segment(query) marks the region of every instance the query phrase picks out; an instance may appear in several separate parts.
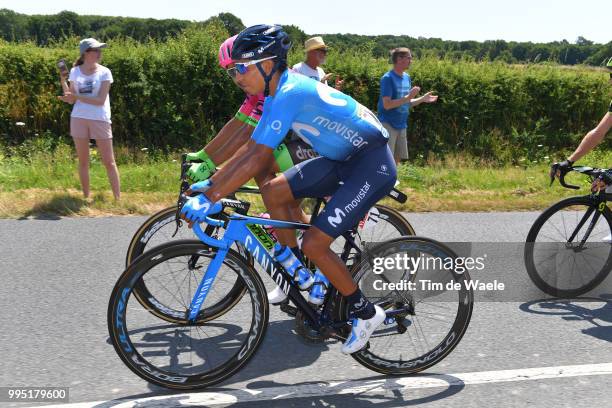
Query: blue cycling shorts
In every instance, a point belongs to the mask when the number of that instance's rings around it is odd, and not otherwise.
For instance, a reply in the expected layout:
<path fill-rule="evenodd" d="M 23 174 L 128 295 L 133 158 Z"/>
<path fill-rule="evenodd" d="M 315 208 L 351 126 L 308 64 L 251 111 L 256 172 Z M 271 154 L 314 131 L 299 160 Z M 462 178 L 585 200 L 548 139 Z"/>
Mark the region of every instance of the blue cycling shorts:
<path fill-rule="evenodd" d="M 305 197 L 320 198 L 331 196 L 323 211 L 311 223 L 331 237 L 336 238 L 356 225 L 364 217 L 368 210 L 391 191 L 396 181 L 396 168 L 392 153 L 386 143 L 363 151 L 346 161 L 334 161 L 321 156 L 302 162 L 287 170 L 284 174 L 287 179 L 293 195 L 296 199 Z"/>

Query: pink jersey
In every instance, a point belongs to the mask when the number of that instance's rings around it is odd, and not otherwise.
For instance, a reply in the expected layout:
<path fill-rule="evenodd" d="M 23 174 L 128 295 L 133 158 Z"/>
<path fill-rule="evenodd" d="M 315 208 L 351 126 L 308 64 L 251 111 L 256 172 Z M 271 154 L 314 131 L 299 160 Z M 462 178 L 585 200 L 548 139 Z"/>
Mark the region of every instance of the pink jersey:
<path fill-rule="evenodd" d="M 265 99 L 263 93 L 257 95 L 251 95 L 247 94 L 245 99 L 239 110 L 235 115 L 236 118 L 254 127 L 256 127 L 260 119 L 263 112 L 263 107 Z M 298 72 L 290 68 L 288 70 L 291 72 Z"/>
<path fill-rule="evenodd" d="M 247 95 L 243 103 L 238 111 L 235 116 L 235 117 L 244 122 L 254 127 L 256 127 L 260 119 L 263 112 L 263 106 L 265 98 L 262 93 L 258 95 Z"/>

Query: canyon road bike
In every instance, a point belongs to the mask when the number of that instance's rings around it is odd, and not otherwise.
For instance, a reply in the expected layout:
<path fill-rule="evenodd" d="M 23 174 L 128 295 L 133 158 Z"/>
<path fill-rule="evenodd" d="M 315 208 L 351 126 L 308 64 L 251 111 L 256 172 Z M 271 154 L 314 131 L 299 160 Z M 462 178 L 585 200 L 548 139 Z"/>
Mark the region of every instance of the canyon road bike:
<path fill-rule="evenodd" d="M 153 215 L 142 224 L 132 238 L 127 251 L 125 263 L 127 267 L 146 250 L 173 240 L 193 238 L 193 233 L 188 229 L 184 227 L 185 223 L 180 218 L 179 209 L 184 198 L 184 194 L 190 185 L 186 173 L 191 163 L 185 160 L 186 155 L 182 155 L 179 196 L 176 205 L 164 209 Z M 362 248 L 366 245 L 401 236 L 415 235 L 415 230 L 405 217 L 398 211 L 385 205 L 378 204 L 371 208 L 358 225 L 354 239 L 357 245 Z M 137 284 L 134 291 L 134 295 L 147 309 L 156 310 L 159 317 L 168 321 L 175 321 L 177 314 L 180 320 L 181 313 L 169 308 L 157 299 L 157 294 L 143 281 Z M 235 284 L 231 286 L 225 296 L 219 298 L 217 304 L 211 305 L 203 311 L 200 318 L 206 320 L 217 316 L 229 310 L 245 293 L 246 289 L 240 280 L 236 280 Z M 241 243 L 237 242 L 232 248 L 244 258 L 252 267 L 255 261 Z M 393 189 L 387 197 L 403 204 L 407 199 L 406 195 L 397 189 Z M 205 225 L 204 230 L 208 236 L 215 236 L 222 233 L 222 228 L 214 225 Z M 315 217 L 325 203 L 324 199 L 316 199 L 311 210 L 311 217 Z M 259 189 L 251 186 L 243 186 L 236 193 L 260 194 Z M 343 240 L 341 236 L 332 246 L 336 253 L 341 254 L 343 247 Z M 254 224 L 247 226 L 257 235 L 262 236 L 262 228 Z M 293 316 L 297 310 L 285 304 L 281 309 Z M 352 259 L 347 260 L 350 267 Z M 271 239 L 276 240 L 273 235 Z"/>
<path fill-rule="evenodd" d="M 238 242 L 288 296 L 296 307 L 295 332 L 303 340 L 313 344 L 335 339 L 343 342 L 350 333 L 349 304 L 332 285 L 327 291 L 321 306 L 310 305 L 291 277 L 270 253 L 271 235 L 262 226 L 306 230 L 310 225 L 243 215 L 248 211 L 249 203 L 225 198 L 222 202 L 224 212 L 208 218 L 204 227 L 195 223 L 193 229 L 199 240 L 181 240 L 168 242 L 143 253 L 120 276 L 110 297 L 107 316 L 110 339 L 121 360 L 136 374 L 151 383 L 174 389 L 197 389 L 220 382 L 238 371 L 251 359 L 263 340 L 268 323 L 270 307 L 261 277 L 247 259 L 233 248 Z M 387 319 L 373 334 L 365 348 L 351 356 L 363 366 L 383 374 L 406 375 L 427 369 L 445 358 L 459 342 L 467 329 L 473 309 L 473 293 L 467 284 L 469 275 L 447 267 L 448 261 L 458 257 L 449 247 L 430 239 L 413 236 L 400 237 L 361 248 L 354 242 L 357 226 L 345 233 L 341 258 L 345 263 L 352 257 L 351 275 L 365 295 L 385 310 Z M 136 298 L 135 291 L 141 281 L 158 294 L 158 300 L 173 313 L 173 320 L 160 319 L 156 309 L 149 308 Z M 246 289 L 237 303 L 222 314 L 207 313 L 208 306 L 217 304 L 238 281 Z M 394 259 L 408 256 L 422 261 L 419 267 L 409 268 L 405 265 L 387 266 L 383 272 L 376 269 L 380 259 Z M 418 281 L 439 282 L 440 287 L 406 290 L 407 281 L 417 285 Z M 224 232 L 220 238 L 206 234 L 206 226 L 215 226 Z M 248 225 L 259 226 L 264 235 L 255 234 Z M 454 281 L 461 283 L 449 290 L 443 284 Z"/>

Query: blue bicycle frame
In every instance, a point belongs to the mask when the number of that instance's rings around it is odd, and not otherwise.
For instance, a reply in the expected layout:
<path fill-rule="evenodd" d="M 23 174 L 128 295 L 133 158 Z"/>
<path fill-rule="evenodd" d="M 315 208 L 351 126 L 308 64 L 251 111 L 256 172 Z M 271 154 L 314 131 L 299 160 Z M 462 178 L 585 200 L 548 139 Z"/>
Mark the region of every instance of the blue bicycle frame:
<path fill-rule="evenodd" d="M 253 225 L 263 225 L 279 228 L 302 229 L 308 229 L 310 224 L 285 221 L 243 215 L 235 213 L 225 221 L 206 217 L 206 224 L 216 227 L 225 227 L 225 233 L 221 239 L 214 239 L 203 231 L 200 224 L 194 224 L 193 229 L 198 238 L 205 244 L 218 249 L 215 256 L 209 265 L 193 297 L 187 314 L 189 324 L 195 324 L 198 314 L 231 246 L 235 242 L 240 242 L 253 257 L 258 262 L 309 321 L 312 329 L 318 330 L 325 326 L 339 328 L 347 324 L 348 320 L 333 322 L 330 317 L 330 305 L 334 303 L 329 301 L 338 291 L 331 285 L 324 303 L 323 310 L 320 314 L 308 304 L 292 278 L 268 251 L 261 241 L 248 226 Z M 410 306 L 385 310 L 387 317 L 385 324 L 391 324 L 395 316 L 410 311 Z M 349 249 L 352 248 L 360 251 L 350 236 L 343 234 Z M 230 207 L 233 200 L 223 200 Z"/>
<path fill-rule="evenodd" d="M 285 292 L 298 308 L 303 311 L 315 329 L 319 329 L 320 325 L 317 313 L 309 306 L 290 276 L 268 251 L 260 240 L 247 226 L 252 224 L 271 226 L 278 228 L 305 229 L 310 228 L 309 224 L 275 220 L 238 214 L 232 214 L 227 222 L 207 217 L 206 222 L 210 225 L 217 227 L 225 227 L 225 233 L 221 239 L 212 238 L 203 231 L 200 224 L 194 224 L 193 229 L 198 238 L 206 245 L 219 249 L 207 269 L 192 299 L 188 313 L 188 322 L 192 324 L 196 322 L 198 314 L 231 246 L 235 242 L 240 242 L 253 257 L 266 271 L 280 288 Z"/>

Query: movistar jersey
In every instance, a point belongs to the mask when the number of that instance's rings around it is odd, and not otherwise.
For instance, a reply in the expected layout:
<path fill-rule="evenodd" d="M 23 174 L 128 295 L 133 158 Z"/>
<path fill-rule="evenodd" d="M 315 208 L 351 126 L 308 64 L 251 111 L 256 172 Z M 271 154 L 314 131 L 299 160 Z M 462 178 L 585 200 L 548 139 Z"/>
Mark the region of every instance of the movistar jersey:
<path fill-rule="evenodd" d="M 256 143 L 265 145 L 273 149 L 280 144 L 287 133 L 291 129 L 320 155 L 332 160 L 343 161 L 347 160 L 358 152 L 385 144 L 388 140 L 388 134 L 374 114 L 351 97 L 326 85 L 299 74 L 285 71 L 281 76 L 274 96 L 266 98 L 262 117 L 252 136 Z"/>

